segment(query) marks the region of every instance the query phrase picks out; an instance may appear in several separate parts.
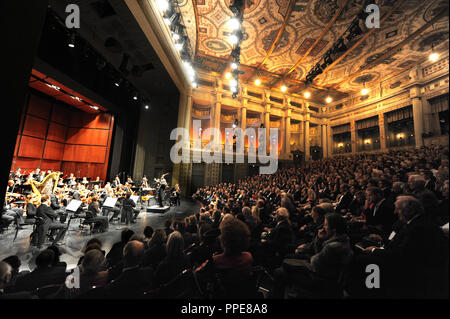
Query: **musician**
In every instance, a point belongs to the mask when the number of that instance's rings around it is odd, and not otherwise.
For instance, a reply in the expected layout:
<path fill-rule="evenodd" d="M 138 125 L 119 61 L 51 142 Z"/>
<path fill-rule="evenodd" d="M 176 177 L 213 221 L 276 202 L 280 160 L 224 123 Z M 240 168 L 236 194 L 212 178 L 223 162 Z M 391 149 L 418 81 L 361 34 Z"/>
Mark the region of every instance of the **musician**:
<path fill-rule="evenodd" d="M 163 204 L 162 199 L 166 185 L 161 183 L 158 190 L 158 203 L 160 207 L 163 207 Z"/>
<path fill-rule="evenodd" d="M 123 212 L 125 219 L 126 224 L 128 225 L 131 223 L 135 223 L 133 216 L 133 213 L 135 213 L 135 210 L 132 208 L 136 207 L 136 203 L 131 199 L 131 192 L 127 192 L 126 196 L 122 203 L 123 207 Z"/>
<path fill-rule="evenodd" d="M 117 174 L 111 185 L 114 188 L 116 188 L 121 185 L 120 179 L 118 175 Z"/>
<path fill-rule="evenodd" d="M 53 240 L 53 244 L 59 244 L 59 241 L 63 239 L 68 227 L 64 224 L 56 221 L 58 216 L 51 208 L 51 203 L 49 195 L 44 194 L 41 199 L 41 204 L 36 211 L 36 215 L 39 219 L 36 223 L 37 244 L 37 248 L 41 249 L 44 243 L 46 234 L 47 234 L 48 230 L 52 230 L 50 236 L 53 236 L 56 231 L 57 233 L 55 239 Z"/>
<path fill-rule="evenodd" d="M 86 177 L 83 177 L 81 184 L 82 183 L 85 187 L 89 182 Z"/>
<path fill-rule="evenodd" d="M 8 181 L 7 188 L 6 192 L 9 193 L 14 193 L 15 183 L 13 179 L 9 179 Z"/>
<path fill-rule="evenodd" d="M 89 222 L 94 222 L 94 230 L 96 231 L 103 232 L 107 231 L 109 225 L 107 216 L 100 216 L 101 210 L 100 212 L 98 200 L 96 196 L 94 196 L 91 201 L 91 202 L 88 207 L 88 209 L 86 213 L 86 220 Z"/>
<path fill-rule="evenodd" d="M 147 177 L 144 175 L 142 179 L 141 186 L 143 188 L 149 188 L 148 181 Z"/>
<path fill-rule="evenodd" d="M 41 171 L 40 175 L 38 175 L 37 181 L 40 182 L 42 182 L 44 180 L 45 176 L 45 171 Z"/>
<path fill-rule="evenodd" d="M 73 173 L 71 173 L 69 177 L 69 181 L 68 183 L 70 187 L 75 187 L 77 184 L 76 179 Z"/>
<path fill-rule="evenodd" d="M 179 184 L 176 184 L 174 188 L 174 194 L 176 206 L 180 206 L 181 205 L 180 198 L 180 189 Z"/>
<path fill-rule="evenodd" d="M 23 212 L 24 212 L 22 208 L 17 207 L 17 205 L 13 203 L 6 205 L 6 201 L 3 206 L 2 215 L 2 219 L 7 220 L 8 224 L 13 221 L 14 221 L 15 225 L 20 228 L 20 224 L 22 221 Z"/>
<path fill-rule="evenodd" d="M 62 206 L 59 197 L 61 195 L 60 190 L 56 190 L 55 193 L 55 194 L 50 193 L 51 207 L 59 217 L 59 219 L 61 223 L 65 223 L 66 219 L 67 219 L 68 213 L 63 205 Z"/>
<path fill-rule="evenodd" d="M 31 172 L 31 174 L 33 178 L 33 180 L 39 181 L 40 173 L 40 169 L 38 168 L 33 172 Z"/>
<path fill-rule="evenodd" d="M 127 179 L 127 183 L 130 184 L 134 184 L 134 183 L 130 176 L 128 176 Z"/>

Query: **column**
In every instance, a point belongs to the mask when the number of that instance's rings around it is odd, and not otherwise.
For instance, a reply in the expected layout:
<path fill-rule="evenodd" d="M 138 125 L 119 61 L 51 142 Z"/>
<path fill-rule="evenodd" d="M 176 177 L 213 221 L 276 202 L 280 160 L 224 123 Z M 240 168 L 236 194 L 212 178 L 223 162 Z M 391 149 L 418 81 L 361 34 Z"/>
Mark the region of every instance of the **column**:
<path fill-rule="evenodd" d="M 285 150 L 285 154 L 286 152 L 288 159 L 291 152 L 290 146 L 291 132 L 291 110 L 288 102 L 288 106 L 289 108 L 287 111 L 286 121 L 285 130 L 285 146 L 286 144 Z"/>
<path fill-rule="evenodd" d="M 264 122 L 266 137 L 266 149 L 267 153 L 269 153 L 270 139 L 270 104 L 266 104 L 265 108 L 264 117 Z"/>
<path fill-rule="evenodd" d="M 310 129 L 309 127 L 310 122 L 310 118 L 309 114 L 307 114 L 304 123 L 304 139 L 305 155 L 305 159 L 306 161 L 310 159 L 310 140 L 309 133 Z"/>
<path fill-rule="evenodd" d="M 380 147 L 381 151 L 385 151 L 387 149 L 386 142 L 386 129 L 385 124 L 384 113 L 379 113 L 378 116 L 379 125 L 380 139 Z"/>
<path fill-rule="evenodd" d="M 356 127 L 355 120 L 351 120 L 350 124 L 351 138 L 351 143 L 352 153 L 356 153 L 357 144 L 356 133 Z"/>
<path fill-rule="evenodd" d="M 185 117 L 184 128 L 186 128 L 190 135 L 190 130 L 192 123 L 192 111 L 193 103 L 192 94 L 191 90 L 190 90 L 186 97 L 185 101 L 186 101 L 185 113 Z M 187 140 L 190 141 L 190 138 Z"/>
<path fill-rule="evenodd" d="M 412 100 L 413 114 L 414 127 L 415 143 L 416 148 L 420 148 L 423 144 L 423 139 L 422 135 L 424 131 L 423 128 L 423 109 L 421 100 L 420 95 L 420 90 L 418 85 L 410 90 L 410 96 Z"/>
<path fill-rule="evenodd" d="M 330 124 L 326 125 L 327 147 L 327 153 L 328 157 L 331 157 L 332 155 L 332 148 L 333 146 L 332 131 Z"/>
<path fill-rule="evenodd" d="M 242 109 L 241 107 L 241 111 L 240 126 L 244 133 L 245 132 L 247 121 L 247 104 L 248 100 L 246 99 L 244 99 Z"/>
<path fill-rule="evenodd" d="M 327 141 L 326 128 L 326 124 L 321 124 L 321 137 L 322 145 L 323 158 L 329 157 L 327 155 Z"/>
<path fill-rule="evenodd" d="M 281 119 L 280 128 L 278 132 L 281 136 L 280 136 L 279 140 L 282 144 L 282 148 L 280 150 L 280 155 L 284 155 L 286 154 L 285 149 L 286 151 L 285 134 L 286 120 L 286 116 L 282 116 Z"/>
<path fill-rule="evenodd" d="M 427 99 L 423 98 L 422 100 L 422 104 L 424 116 L 424 132 L 429 133 L 433 133 L 434 136 L 439 135 L 441 134 L 440 129 L 439 117 L 437 113 L 433 113 L 432 110 L 431 105 Z"/>

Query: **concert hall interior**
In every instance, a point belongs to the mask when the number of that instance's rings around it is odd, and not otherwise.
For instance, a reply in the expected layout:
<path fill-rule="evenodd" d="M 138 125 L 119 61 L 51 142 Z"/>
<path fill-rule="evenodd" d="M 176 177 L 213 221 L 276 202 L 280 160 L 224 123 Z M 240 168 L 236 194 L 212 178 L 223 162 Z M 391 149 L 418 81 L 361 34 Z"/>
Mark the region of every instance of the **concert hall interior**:
<path fill-rule="evenodd" d="M 84 0 L 7 0 L 0 7 L 4 53 L 2 138 L 4 151 L 0 175 L 2 209 L 0 223 L 0 299 L 378 299 L 448 299 L 449 103 L 449 25 L 447 0 Z"/>

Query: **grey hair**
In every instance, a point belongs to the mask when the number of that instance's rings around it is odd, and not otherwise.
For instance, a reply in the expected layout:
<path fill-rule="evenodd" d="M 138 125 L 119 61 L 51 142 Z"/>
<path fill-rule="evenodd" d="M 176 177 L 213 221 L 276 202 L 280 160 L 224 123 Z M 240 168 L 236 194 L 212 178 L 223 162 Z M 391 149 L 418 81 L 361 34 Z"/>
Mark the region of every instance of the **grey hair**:
<path fill-rule="evenodd" d="M 402 215 L 408 220 L 417 215 L 422 214 L 424 213 L 424 209 L 422 205 L 419 200 L 412 196 L 408 196 L 402 195 L 396 199 L 397 206 L 401 211 Z"/>

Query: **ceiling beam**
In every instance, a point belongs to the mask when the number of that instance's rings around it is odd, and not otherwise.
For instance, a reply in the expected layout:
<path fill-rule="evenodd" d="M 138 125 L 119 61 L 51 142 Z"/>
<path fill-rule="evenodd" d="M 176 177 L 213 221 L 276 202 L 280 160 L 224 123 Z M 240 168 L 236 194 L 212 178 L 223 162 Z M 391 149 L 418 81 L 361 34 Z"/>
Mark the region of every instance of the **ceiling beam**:
<path fill-rule="evenodd" d="M 196 39 L 195 48 L 195 52 L 193 52 L 193 58 L 192 56 L 193 60 L 198 51 L 198 47 L 199 43 L 198 39 L 199 35 L 199 21 L 197 4 L 197 0 L 192 0 L 193 7 L 195 16 L 196 28 Z"/>
<path fill-rule="evenodd" d="M 288 20 L 289 20 L 293 10 L 293 8 L 296 2 L 296 0 L 290 0 L 289 4 L 288 5 L 288 9 L 284 18 L 284 20 L 278 32 L 276 37 L 273 41 L 269 49 L 266 54 L 266 55 L 254 71 L 247 77 L 247 81 L 251 79 L 254 75 L 254 74 L 260 70 L 263 65 L 264 67 L 264 65 L 271 55 L 276 47 L 277 44 L 281 38 L 285 30 Z"/>
<path fill-rule="evenodd" d="M 372 68 L 376 66 L 381 62 L 399 52 L 401 48 L 409 43 L 422 33 L 428 28 L 435 23 L 440 19 L 448 14 L 447 10 L 443 10 L 431 20 L 418 29 L 405 39 L 394 46 L 381 56 L 370 63 L 363 68 L 358 70 L 344 78 L 345 79 L 331 87 L 337 88 L 349 80 L 357 76 L 363 72 Z"/>
<path fill-rule="evenodd" d="M 378 29 L 376 28 L 372 28 L 367 32 L 350 48 L 346 51 L 340 56 L 332 63 L 322 70 L 322 73 L 317 76 L 319 77 L 325 74 L 326 72 L 331 70 L 334 66 L 341 62 L 345 57 L 353 51 L 360 45 L 373 33 Z M 406 0 L 398 0 L 395 4 L 382 18 L 379 25 L 383 25 L 384 23 Z"/>
<path fill-rule="evenodd" d="M 346 0 L 343 4 L 338 10 L 333 17 L 328 23 L 319 36 L 315 41 L 308 49 L 296 62 L 287 72 L 282 75 L 281 80 L 284 80 L 289 74 L 293 72 L 296 68 L 309 54 L 328 32 L 331 28 L 342 12 L 345 8 L 349 1 L 350 0 Z M 276 85 L 280 80 L 277 80 L 276 82 L 270 85 L 270 87 L 272 87 Z"/>

